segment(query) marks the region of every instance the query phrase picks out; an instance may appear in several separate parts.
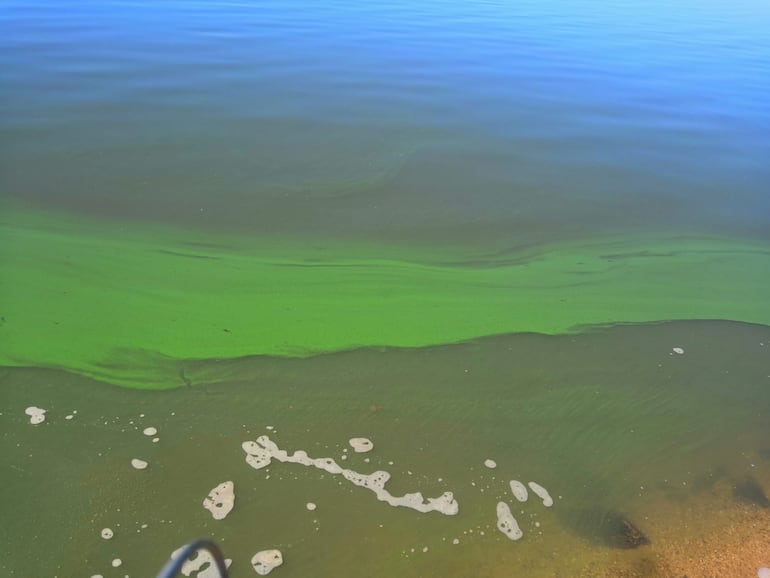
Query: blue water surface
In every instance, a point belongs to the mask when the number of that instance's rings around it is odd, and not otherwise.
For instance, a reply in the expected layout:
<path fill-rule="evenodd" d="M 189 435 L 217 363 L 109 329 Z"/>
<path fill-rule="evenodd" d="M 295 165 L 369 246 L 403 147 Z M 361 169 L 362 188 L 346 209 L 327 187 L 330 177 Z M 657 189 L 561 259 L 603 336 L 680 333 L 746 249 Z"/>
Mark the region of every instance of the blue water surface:
<path fill-rule="evenodd" d="M 468 236 L 514 236 L 538 240 L 617 231 L 656 231 L 766 237 L 770 224 L 770 4 L 757 0 L 734 2 L 665 2 L 572 0 L 465 2 L 439 0 L 374 2 L 240 1 L 10 1 L 0 6 L 0 135 L 0 193 L 4 196 L 70 211 L 258 231 L 461 239 Z"/>

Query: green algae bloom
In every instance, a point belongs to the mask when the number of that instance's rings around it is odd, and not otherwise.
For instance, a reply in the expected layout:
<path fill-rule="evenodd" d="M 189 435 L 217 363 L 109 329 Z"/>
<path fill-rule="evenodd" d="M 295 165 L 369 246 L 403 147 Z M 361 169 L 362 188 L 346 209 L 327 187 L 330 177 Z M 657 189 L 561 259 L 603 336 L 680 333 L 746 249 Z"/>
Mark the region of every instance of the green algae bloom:
<path fill-rule="evenodd" d="M 6 211 L 0 232 L 1 365 L 56 367 L 124 386 L 143 388 L 172 388 L 189 383 L 184 361 L 226 359 L 255 355 L 299 357 L 370 346 L 415 347 L 457 342 L 489 335 L 522 332 L 553 334 L 575 332 L 600 325 L 695 319 L 720 319 L 770 325 L 770 249 L 758 242 L 719 238 L 645 236 L 597 238 L 494 253 L 477 247 L 431 248 L 351 243 L 337 240 L 229 237 L 189 231 L 90 222 L 66 217 Z"/>

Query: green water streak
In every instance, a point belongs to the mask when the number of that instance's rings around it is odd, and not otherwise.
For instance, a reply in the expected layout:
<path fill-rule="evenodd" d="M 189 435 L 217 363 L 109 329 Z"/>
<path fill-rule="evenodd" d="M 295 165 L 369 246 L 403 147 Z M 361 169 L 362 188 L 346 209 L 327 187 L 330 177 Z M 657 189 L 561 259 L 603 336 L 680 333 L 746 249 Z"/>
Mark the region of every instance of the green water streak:
<path fill-rule="evenodd" d="M 185 385 L 184 360 L 230 358 L 252 355 L 302 356 L 367 346 L 416 347 L 513 332 L 565 333 L 596 325 L 650 322 L 674 319 L 722 319 L 770 325 L 770 249 L 758 242 L 716 238 L 612 237 L 511 251 L 483 252 L 477 247 L 431 249 L 332 242 L 209 236 L 188 231 L 139 228 L 12 211 L 4 214 L 0 235 L 0 332 L 2 365 L 58 367 L 120 385 L 144 388 L 167 388 Z"/>

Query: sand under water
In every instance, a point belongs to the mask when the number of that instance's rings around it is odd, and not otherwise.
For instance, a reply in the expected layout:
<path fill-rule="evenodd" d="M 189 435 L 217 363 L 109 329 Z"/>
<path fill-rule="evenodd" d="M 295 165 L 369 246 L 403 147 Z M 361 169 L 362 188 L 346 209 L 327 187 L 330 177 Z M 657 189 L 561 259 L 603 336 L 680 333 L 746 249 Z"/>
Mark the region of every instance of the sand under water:
<path fill-rule="evenodd" d="M 770 509 L 761 497 L 770 493 L 770 328 L 758 324 L 695 321 L 613 327 L 575 335 L 520 334 L 478 339 L 461 344 L 418 348 L 367 348 L 306 358 L 249 357 L 192 363 L 197 382 L 171 390 L 123 389 L 63 370 L 5 367 L 0 375 L 2 450 L 6 462 L 0 506 L 7 522 L 0 531 L 0 568 L 9 576 L 110 574 L 110 560 L 121 558 L 121 575 L 153 575 L 180 545 L 200 535 L 214 538 L 233 561 L 232 576 L 253 576 L 250 560 L 258 550 L 279 549 L 285 562 L 272 573 L 277 576 L 552 576 L 752 576 L 769 563 Z M 313 456 L 328 456 L 359 472 L 390 471 L 389 490 L 396 495 L 418 490 L 431 497 L 451 488 L 460 506 L 458 515 L 423 514 L 377 501 L 371 492 L 314 468 L 276 462 L 258 472 L 244 463 L 241 442 L 266 434 L 284 449 L 303 449 Z M 210 491 L 225 479 L 235 481 L 235 507 L 225 520 L 216 520 L 200 505 Z M 511 479 L 538 482 L 550 492 L 555 504 L 547 509 L 536 496 L 520 504 L 510 491 Z M 514 543 L 496 529 L 497 502 L 507 501 L 524 534 Z M 367 454 L 352 453 L 347 442 L 351 437 L 371 438 L 375 449 Z M 48 409 L 45 423 L 34 426 L 23 410 L 33 404 Z M 149 463 L 147 470 L 134 470 L 129 462 L 138 455 Z M 159 444 L 142 433 L 147 426 L 159 429 Z M 115 532 L 111 541 L 100 538 L 105 526 Z M 490 457 L 498 463 L 493 471 L 483 464 Z"/>

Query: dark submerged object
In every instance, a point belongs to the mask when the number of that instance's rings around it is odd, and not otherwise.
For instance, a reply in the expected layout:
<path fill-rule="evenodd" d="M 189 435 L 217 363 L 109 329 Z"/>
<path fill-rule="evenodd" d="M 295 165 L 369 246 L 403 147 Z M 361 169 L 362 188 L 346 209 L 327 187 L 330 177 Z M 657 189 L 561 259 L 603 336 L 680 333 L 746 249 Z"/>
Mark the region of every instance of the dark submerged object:
<path fill-rule="evenodd" d="M 738 499 L 743 502 L 759 506 L 763 508 L 770 508 L 770 502 L 763 489 L 757 481 L 752 478 L 747 479 L 738 483 L 733 486 L 733 495 Z"/>
<path fill-rule="evenodd" d="M 619 549 L 634 549 L 651 543 L 648 537 L 632 522 L 622 513 L 611 509 L 593 508 L 574 512 L 569 517 L 568 524 L 574 532 L 593 543 L 607 547 Z"/>
<path fill-rule="evenodd" d="M 618 514 L 617 519 L 612 521 L 615 526 L 613 533 L 609 535 L 610 543 L 618 548 L 635 548 L 645 545 L 649 545 L 650 541 L 644 533 L 624 516 Z"/>
<path fill-rule="evenodd" d="M 228 578 L 227 568 L 222 553 L 213 541 L 206 539 L 198 539 L 184 546 L 179 555 L 174 559 L 170 561 L 161 569 L 156 578 L 172 578 L 178 575 L 182 567 L 191 555 L 200 550 L 207 550 L 212 556 L 220 578 Z"/>

